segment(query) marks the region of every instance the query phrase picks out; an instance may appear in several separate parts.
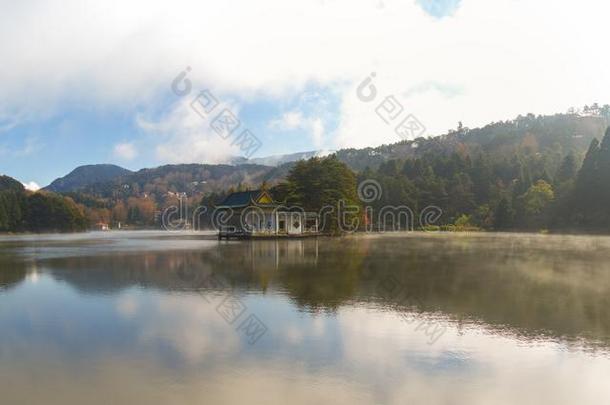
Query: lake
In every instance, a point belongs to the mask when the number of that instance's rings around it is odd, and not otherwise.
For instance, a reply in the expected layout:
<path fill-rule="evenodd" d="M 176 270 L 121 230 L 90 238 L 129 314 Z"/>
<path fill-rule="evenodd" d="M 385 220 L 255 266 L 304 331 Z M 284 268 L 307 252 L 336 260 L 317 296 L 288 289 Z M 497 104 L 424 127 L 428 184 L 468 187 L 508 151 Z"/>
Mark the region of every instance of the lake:
<path fill-rule="evenodd" d="M 610 404 L 610 314 L 610 237 L 503 234 L 394 233 L 318 239 L 217 242 L 207 233 L 135 232 L 110 232 L 85 234 L 0 237 L 0 395 L 2 404 L 349 404 Z"/>

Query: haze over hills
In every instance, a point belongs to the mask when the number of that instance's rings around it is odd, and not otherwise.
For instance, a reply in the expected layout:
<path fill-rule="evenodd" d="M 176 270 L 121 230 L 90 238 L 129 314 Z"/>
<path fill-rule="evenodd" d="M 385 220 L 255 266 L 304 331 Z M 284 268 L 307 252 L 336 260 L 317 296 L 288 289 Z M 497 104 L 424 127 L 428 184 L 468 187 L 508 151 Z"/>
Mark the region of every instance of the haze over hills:
<path fill-rule="evenodd" d="M 248 159 L 241 157 L 235 158 L 228 164 L 209 165 L 205 164 L 184 164 L 166 165 L 155 168 L 147 168 L 134 172 L 116 165 L 108 164 L 99 164 L 87 165 L 78 167 L 65 176 L 57 179 L 43 189 L 54 192 L 73 192 L 86 189 L 90 190 L 96 187 L 103 187 L 103 183 L 128 182 L 134 181 L 139 182 L 144 179 L 150 180 L 156 176 L 161 177 L 171 172 L 180 172 L 189 179 L 181 185 L 185 192 L 193 189 L 194 183 L 207 184 L 207 189 L 216 189 L 217 183 L 235 186 L 240 183 L 249 183 L 253 180 L 259 180 L 261 168 L 271 174 L 266 180 L 275 180 L 277 176 L 272 173 L 273 167 L 277 167 L 300 160 L 305 160 L 315 156 L 321 156 L 328 153 L 321 151 L 310 151 L 281 155 L 274 155 L 266 157 Z M 278 173 L 286 172 L 279 168 Z"/>
<path fill-rule="evenodd" d="M 83 171 L 78 168 L 66 176 L 56 180 L 44 190 L 65 193 L 82 193 L 100 197 L 124 197 L 137 196 L 143 194 L 159 197 L 168 193 L 202 194 L 208 192 L 217 192 L 241 185 L 259 184 L 264 181 L 274 181 L 282 179 L 288 169 L 282 167 L 276 168 L 268 166 L 244 163 L 239 165 L 217 164 L 212 165 L 204 164 L 186 164 L 166 165 L 154 168 L 147 168 L 134 172 L 117 167 L 122 170 L 114 170 L 114 176 L 106 171 L 109 165 L 93 165 L 87 166 L 87 172 L 96 175 L 90 177 L 82 176 Z M 107 176 L 100 181 L 100 172 Z"/>
<path fill-rule="evenodd" d="M 509 121 L 493 123 L 481 128 L 471 129 L 460 127 L 442 136 L 403 141 L 392 144 L 360 149 L 342 149 L 335 152 L 338 158 L 355 171 L 361 171 L 367 168 L 375 169 L 388 160 L 416 158 L 429 154 L 449 155 L 456 152 L 473 156 L 482 153 L 500 158 L 524 147 L 533 148 L 539 151 L 551 149 L 564 156 L 571 151 L 581 155 L 585 152 L 592 139 L 602 135 L 610 119 L 604 115 L 557 114 L 550 116 L 536 116 L 529 114 Z M 264 181 L 275 183 L 283 178 L 295 161 L 325 154 L 322 150 L 250 159 L 236 158 L 229 164 L 182 164 L 143 169 L 135 172 L 113 165 L 90 165 L 77 168 L 69 174 L 52 182 L 45 190 L 65 193 L 79 191 L 98 196 L 122 195 L 127 196 L 138 195 L 143 192 L 156 194 L 170 191 L 174 193 L 200 194 L 208 192 L 219 192 L 241 185 L 256 186 Z"/>
<path fill-rule="evenodd" d="M 610 120 L 610 112 L 606 115 L 559 114 L 547 116 L 537 116 L 530 114 L 511 120 L 492 123 L 480 128 L 471 129 L 463 127 L 459 127 L 442 136 L 415 139 L 382 146 L 359 149 L 343 149 L 336 152 L 339 159 L 348 164 L 353 170 L 360 171 L 368 167 L 374 169 L 384 162 L 393 159 L 405 159 L 421 157 L 427 154 L 450 155 L 455 152 L 467 154 L 474 157 L 482 152 L 496 158 L 504 157 L 525 147 L 530 147 L 539 151 L 554 149 L 559 153 L 564 155 L 572 151 L 580 154 L 585 152 L 593 138 L 602 136 Z"/>
<path fill-rule="evenodd" d="M 279 166 L 283 164 L 302 160 L 306 160 L 312 157 L 319 156 L 323 156 L 333 152 L 318 150 L 316 151 L 298 152 L 289 154 L 275 155 L 264 157 L 247 159 L 242 157 L 236 158 L 231 161 L 231 164 L 243 164 L 247 163 L 268 166 Z"/>

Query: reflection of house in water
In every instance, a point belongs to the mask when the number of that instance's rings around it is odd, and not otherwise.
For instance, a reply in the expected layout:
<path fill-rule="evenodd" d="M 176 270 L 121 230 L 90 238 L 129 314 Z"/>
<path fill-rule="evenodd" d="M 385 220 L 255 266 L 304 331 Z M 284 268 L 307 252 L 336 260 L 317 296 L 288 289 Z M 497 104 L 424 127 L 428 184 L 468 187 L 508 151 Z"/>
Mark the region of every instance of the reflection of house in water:
<path fill-rule="evenodd" d="M 276 203 L 266 191 L 262 190 L 237 192 L 229 195 L 218 207 L 219 213 L 226 220 L 220 228 L 218 238 L 243 238 L 270 237 L 274 238 L 281 237 L 301 237 L 318 235 L 319 217 L 317 213 L 308 212 L 294 207 L 285 207 Z"/>
<path fill-rule="evenodd" d="M 318 258 L 318 238 L 304 238 L 306 239 L 286 240 L 262 240 L 250 243 L 249 252 L 245 250 L 244 258 L 246 262 L 250 261 L 252 270 L 276 269 L 287 266 L 310 265 L 317 266 Z"/>
<path fill-rule="evenodd" d="M 95 229 L 99 231 L 106 231 L 110 230 L 109 225 L 106 223 L 101 221 L 95 224 Z"/>

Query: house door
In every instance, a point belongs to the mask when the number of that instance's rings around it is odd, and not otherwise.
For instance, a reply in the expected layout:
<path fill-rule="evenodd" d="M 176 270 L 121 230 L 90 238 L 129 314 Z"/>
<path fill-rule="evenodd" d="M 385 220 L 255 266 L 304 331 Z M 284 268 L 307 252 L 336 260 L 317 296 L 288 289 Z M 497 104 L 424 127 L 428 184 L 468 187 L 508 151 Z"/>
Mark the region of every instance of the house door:
<path fill-rule="evenodd" d="M 287 219 L 285 215 L 278 215 L 278 232 L 279 234 L 283 234 L 287 233 Z"/>
<path fill-rule="evenodd" d="M 298 214 L 300 213 L 293 213 L 289 215 L 288 232 L 290 234 L 301 234 L 302 232 L 302 225 L 303 227 L 301 215 Z"/>

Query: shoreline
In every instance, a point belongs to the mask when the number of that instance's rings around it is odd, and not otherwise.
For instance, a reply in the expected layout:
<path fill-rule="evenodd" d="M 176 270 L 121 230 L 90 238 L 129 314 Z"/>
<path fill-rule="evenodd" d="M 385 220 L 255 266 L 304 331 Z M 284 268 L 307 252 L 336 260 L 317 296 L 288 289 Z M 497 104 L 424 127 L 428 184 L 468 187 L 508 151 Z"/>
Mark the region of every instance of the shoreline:
<path fill-rule="evenodd" d="M 442 229 L 434 230 L 416 229 L 414 230 L 382 231 L 358 231 L 350 233 L 336 234 L 326 234 L 322 233 L 317 235 L 308 236 L 308 238 L 326 237 L 335 238 L 366 235 L 419 234 L 496 234 L 500 235 L 504 234 L 509 235 L 513 234 L 536 235 L 561 236 L 606 236 L 610 237 L 610 232 L 578 230 L 561 231 L 543 230 L 522 230 L 518 229 L 504 230 L 468 229 Z M 0 237 L 44 236 L 79 235 L 92 234 L 99 235 L 110 234 L 115 235 L 121 233 L 129 234 L 134 233 L 143 233 L 147 232 L 170 235 L 189 234 L 187 235 L 209 236 L 216 239 L 218 235 L 218 231 L 214 230 L 180 230 L 174 231 L 159 229 L 142 228 L 144 229 L 127 229 L 102 231 L 98 230 L 91 230 L 76 232 L 0 232 Z M 251 238 L 251 240 L 262 239 L 270 240 L 277 239 L 304 239 L 302 238 L 270 237 L 263 238 Z"/>

